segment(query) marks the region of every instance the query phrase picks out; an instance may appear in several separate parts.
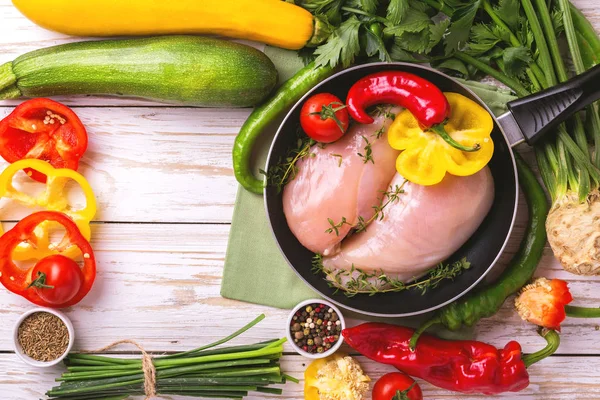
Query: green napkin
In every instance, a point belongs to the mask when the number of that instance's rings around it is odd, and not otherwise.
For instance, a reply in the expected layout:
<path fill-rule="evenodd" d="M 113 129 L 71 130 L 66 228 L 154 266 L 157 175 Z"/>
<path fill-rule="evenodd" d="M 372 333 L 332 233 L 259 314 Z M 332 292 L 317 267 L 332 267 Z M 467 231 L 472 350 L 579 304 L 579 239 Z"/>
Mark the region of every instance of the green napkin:
<path fill-rule="evenodd" d="M 291 308 L 300 302 L 309 298 L 320 297 L 302 281 L 288 265 L 279 251 L 268 224 L 262 197 L 246 191 L 240 186 L 237 194 L 226 257 L 221 290 L 221 295 L 226 298 L 281 308 Z M 506 112 L 506 103 L 514 99 L 508 91 L 486 84 L 469 82 L 468 86 L 485 102 L 496 115 Z M 272 59 L 280 74 L 280 82 L 285 81 L 304 65 L 296 52 L 267 47 L 264 52 Z M 257 146 L 256 166 L 264 166 L 269 146 L 281 120 L 274 121 Z"/>

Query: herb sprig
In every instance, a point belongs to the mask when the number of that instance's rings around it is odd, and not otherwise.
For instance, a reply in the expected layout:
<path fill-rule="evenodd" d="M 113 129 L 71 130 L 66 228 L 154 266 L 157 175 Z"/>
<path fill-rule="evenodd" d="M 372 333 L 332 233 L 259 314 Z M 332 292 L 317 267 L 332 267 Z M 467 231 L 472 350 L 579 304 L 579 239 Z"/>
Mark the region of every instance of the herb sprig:
<path fill-rule="evenodd" d="M 300 132 L 294 148 L 289 149 L 284 159 L 283 157 L 269 169 L 269 171 L 260 170 L 260 172 L 267 177 L 267 185 L 276 187 L 279 194 L 282 190 L 284 186 L 295 178 L 298 172 L 297 162 L 310 154 L 311 147 L 317 142 Z"/>
<path fill-rule="evenodd" d="M 331 218 L 328 218 L 328 223 L 329 223 L 331 227 L 325 230 L 325 233 L 331 233 L 335 232 L 336 236 L 339 236 L 339 229 L 343 227 L 343 225 L 352 225 L 345 219 L 347 218 L 343 217 L 342 218 L 340 222 L 336 224 Z"/>
<path fill-rule="evenodd" d="M 349 269 L 329 270 L 323 265 L 323 257 L 317 254 L 313 257 L 312 266 L 312 272 L 316 274 L 325 274 L 329 286 L 336 289 L 335 293 L 342 292 L 348 297 L 353 297 L 360 294 L 364 294 L 372 296 L 381 293 L 402 292 L 408 290 L 419 290 L 423 296 L 429 291 L 436 288 L 444 281 L 449 280 L 453 280 L 463 272 L 471 267 L 471 263 L 464 258 L 452 263 L 441 263 L 432 269 L 423 277 L 408 283 L 404 283 L 396 278 L 389 276 L 382 270 L 372 272 L 368 272 L 353 266 Z"/>
<path fill-rule="evenodd" d="M 385 217 L 384 210 L 389 204 L 394 203 L 398 201 L 401 194 L 405 193 L 404 187 L 408 181 L 405 179 L 401 185 L 390 186 L 390 190 L 383 192 L 381 200 L 381 205 L 373 206 L 374 212 L 373 216 L 367 220 L 366 220 L 361 216 L 358 217 L 358 223 L 356 224 L 354 233 L 358 233 L 366 231 L 367 226 L 372 222 L 376 220 L 381 220 Z"/>
<path fill-rule="evenodd" d="M 375 162 L 372 153 L 372 142 L 368 142 L 370 141 L 363 135 L 362 137 L 366 144 L 365 145 L 363 153 L 358 153 L 356 154 L 362 158 L 364 163 L 366 164 L 370 161 L 373 165 Z"/>
<path fill-rule="evenodd" d="M 520 13 L 520 0 L 362 0 L 295 0 L 296 4 L 305 8 L 317 16 L 327 19 L 332 26 L 333 31 L 327 42 L 315 49 L 303 48 L 301 54 L 305 62 L 315 61 L 316 66 L 337 65 L 348 66 L 357 61 L 401 61 L 417 63 L 429 62 L 435 67 L 469 79 L 483 76 L 478 67 L 489 66 L 484 72 L 522 93 L 533 85 L 540 86 L 543 73 L 536 64 L 538 54 L 527 18 Z M 553 11 L 552 22 L 557 33 L 563 30 L 560 12 Z M 501 72 L 496 74 L 494 64 Z"/>

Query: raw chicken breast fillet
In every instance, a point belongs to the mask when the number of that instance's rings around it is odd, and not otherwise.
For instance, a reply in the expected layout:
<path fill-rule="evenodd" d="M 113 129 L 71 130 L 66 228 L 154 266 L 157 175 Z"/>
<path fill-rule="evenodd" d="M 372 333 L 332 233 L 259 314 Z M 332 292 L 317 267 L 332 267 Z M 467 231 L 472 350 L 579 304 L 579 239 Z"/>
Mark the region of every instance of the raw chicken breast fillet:
<path fill-rule="evenodd" d="M 373 207 L 381 203 L 378 199 L 387 188 L 395 173 L 395 162 L 399 152 L 389 146 L 387 138 L 387 129 L 393 121 L 380 114 L 371 125 L 354 124 L 340 140 L 321 148 L 313 145 L 312 152 L 297 163 L 298 172 L 295 178 L 284 187 L 283 200 L 284 211 L 288 225 L 295 236 L 303 246 L 316 253 L 326 255 L 335 253 L 341 242 L 353 226 L 357 224 L 359 215 L 367 221 L 373 214 Z M 338 226 L 337 231 L 325 232 L 332 227 L 328 219 Z M 365 159 L 369 142 L 372 161 Z M 393 108 L 392 113 L 400 112 L 400 108 Z M 347 223 L 341 224 L 344 218 Z"/>
<path fill-rule="evenodd" d="M 446 259 L 462 246 L 474 233 L 482 222 L 490 209 L 494 198 L 494 189 L 493 178 L 489 168 L 485 168 L 472 176 L 459 177 L 448 174 L 440 184 L 429 186 L 421 186 L 407 182 L 404 186 L 405 193 L 399 195 L 399 201 L 390 204 L 384 209 L 384 219 L 374 221 L 368 225 L 365 232 L 357 233 L 342 243 L 341 250 L 337 254 L 324 258 L 323 264 L 329 277 L 335 276 L 340 269 L 350 271 L 352 265 L 369 273 L 382 270 L 387 275 L 406 282 L 422 276 L 427 270 Z M 402 185 L 404 178 L 396 173 L 391 185 Z M 338 275 L 342 282 L 357 274 L 348 272 Z"/>

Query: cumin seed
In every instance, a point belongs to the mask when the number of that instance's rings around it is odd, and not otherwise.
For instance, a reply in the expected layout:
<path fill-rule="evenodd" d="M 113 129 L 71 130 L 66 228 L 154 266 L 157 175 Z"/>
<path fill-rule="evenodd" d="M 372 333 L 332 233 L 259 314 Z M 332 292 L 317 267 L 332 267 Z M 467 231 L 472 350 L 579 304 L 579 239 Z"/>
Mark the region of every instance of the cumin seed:
<path fill-rule="evenodd" d="M 27 317 L 20 325 L 18 331 L 18 341 L 25 354 L 35 360 L 43 362 L 49 362 L 57 359 L 66 352 L 70 340 L 68 329 L 61 319 L 54 315 L 46 312 L 37 312 Z"/>

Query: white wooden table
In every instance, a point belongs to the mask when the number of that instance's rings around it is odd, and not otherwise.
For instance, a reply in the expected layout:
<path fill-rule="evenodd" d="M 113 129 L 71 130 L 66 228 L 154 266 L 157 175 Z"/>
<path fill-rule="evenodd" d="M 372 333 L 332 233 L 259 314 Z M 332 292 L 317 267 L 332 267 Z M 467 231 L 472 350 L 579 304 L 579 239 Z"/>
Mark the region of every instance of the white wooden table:
<path fill-rule="evenodd" d="M 250 110 L 205 109 L 166 106 L 144 101 L 91 97 L 58 99 L 74 108 L 88 129 L 91 143 L 79 169 L 94 188 L 100 206 L 91 240 L 97 256 L 98 277 L 92 292 L 77 306 L 67 310 L 77 332 L 76 349 L 88 351 L 102 347 L 118 339 L 131 338 L 140 342 L 147 350 L 158 353 L 186 350 L 218 339 L 237 329 L 260 313 L 266 313 L 267 319 L 234 342 L 250 343 L 269 338 L 283 337 L 287 311 L 222 299 L 219 294 L 224 259 L 237 185 L 232 172 L 231 151 L 234 138 Z M 561 346 L 556 355 L 530 368 L 531 384 L 525 391 L 502 398 L 559 399 L 600 398 L 600 320 L 568 319 L 563 326 Z M 0 400 L 40 399 L 63 368 L 37 369 L 22 364 L 12 351 L 12 325 L 21 314 L 33 306 L 27 301 L 0 288 Z M 38 28 L 18 13 L 8 0 L 0 0 L 0 64 L 34 49 L 79 40 Z M 510 340 L 517 339 L 527 352 L 536 351 L 546 343 L 536 335 L 533 325 L 520 321 L 509 300 L 494 318 L 481 321 L 473 331 L 474 338 L 502 347 Z M 577 305 L 600 306 L 600 278 L 581 278 L 564 272 L 547 247 L 537 274 L 569 280 Z M 294 353 L 288 345 L 282 366 L 291 375 L 302 377 L 307 361 Z M 519 222 L 503 260 L 507 261 L 517 249 L 523 230 L 526 208 L 521 202 Z M 485 396 L 467 396 L 439 390 L 421 381 L 426 399 L 452 398 L 473 399 Z M 600 17 L 597 0 L 575 0 L 600 31 Z M 29 212 L 0 203 L 2 219 L 10 226 Z M 374 380 L 393 369 L 359 357 L 364 369 Z M 302 399 L 303 385 L 287 384 L 283 399 Z M 0 119 L 10 113 L 18 101 L 0 102 Z M 250 398 L 255 399 L 277 397 L 265 395 Z"/>

